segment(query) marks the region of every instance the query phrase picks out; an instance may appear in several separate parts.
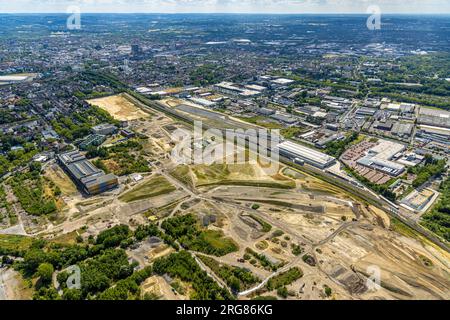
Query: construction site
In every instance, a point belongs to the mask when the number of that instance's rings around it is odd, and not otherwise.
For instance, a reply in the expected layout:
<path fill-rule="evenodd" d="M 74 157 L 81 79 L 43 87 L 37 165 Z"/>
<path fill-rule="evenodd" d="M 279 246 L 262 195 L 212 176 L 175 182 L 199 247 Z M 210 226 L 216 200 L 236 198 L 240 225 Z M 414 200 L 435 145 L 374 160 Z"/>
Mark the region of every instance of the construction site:
<path fill-rule="evenodd" d="M 189 126 L 156 110 L 151 110 L 153 116 L 130 121 L 129 130 L 146 137 L 141 143 L 141 155 L 150 165 L 150 170 L 118 177 L 119 187 L 98 195 L 82 196 L 64 171 L 53 166 L 47 168 L 46 176 L 60 186 L 65 204 L 59 219 L 38 229 L 29 228 L 27 234 L 62 243 L 74 243 L 77 237 L 87 240 L 114 226 L 124 224 L 133 229 L 140 225 L 151 223 L 159 225 L 168 219 L 191 216 L 196 220 L 196 228 L 213 254 L 204 252 L 204 248 L 190 249 L 197 262 L 208 275 L 223 287 L 229 288 L 229 284 L 220 271 L 224 268 L 246 270 L 253 280 L 240 285 L 240 292 L 235 292 L 237 298 L 244 300 L 260 296 L 276 296 L 281 282 L 287 290 L 286 299 L 449 299 L 449 254 L 412 230 L 394 220 L 383 211 L 335 186 L 329 184 L 296 169 L 280 164 L 277 172 L 268 175 L 259 161 L 237 163 L 217 160 L 211 164 L 178 164 L 171 160 L 171 152 L 176 145 L 172 133 L 176 130 L 191 130 Z M 188 299 L 192 289 L 188 283 L 176 278 L 153 276 L 142 284 L 142 290 L 163 299 Z M 127 249 L 127 254 L 142 268 L 175 251 L 158 238 L 153 237 Z M 374 269 L 380 274 L 379 286 L 375 288 L 370 281 Z M 240 148 L 236 152 L 243 152 L 246 160 L 251 151 Z M 235 153 L 229 160 L 240 158 Z M 14 281 L 12 276 L 2 281 Z"/>

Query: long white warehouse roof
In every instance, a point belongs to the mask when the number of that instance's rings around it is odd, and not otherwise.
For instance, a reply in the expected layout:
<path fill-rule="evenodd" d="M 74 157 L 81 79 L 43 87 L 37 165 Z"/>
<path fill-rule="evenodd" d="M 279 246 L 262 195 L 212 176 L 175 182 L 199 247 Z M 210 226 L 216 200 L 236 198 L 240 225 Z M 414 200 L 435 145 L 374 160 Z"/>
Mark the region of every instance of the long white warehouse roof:
<path fill-rule="evenodd" d="M 281 150 L 285 150 L 294 154 L 296 154 L 302 157 L 310 159 L 315 162 L 326 165 L 336 159 L 325 154 L 298 144 L 294 143 L 290 141 L 286 141 L 279 144 L 278 147 Z"/>
<path fill-rule="evenodd" d="M 0 81 L 23 81 L 30 77 L 29 76 L 15 75 L 8 75 L 4 76 L 0 76 Z"/>

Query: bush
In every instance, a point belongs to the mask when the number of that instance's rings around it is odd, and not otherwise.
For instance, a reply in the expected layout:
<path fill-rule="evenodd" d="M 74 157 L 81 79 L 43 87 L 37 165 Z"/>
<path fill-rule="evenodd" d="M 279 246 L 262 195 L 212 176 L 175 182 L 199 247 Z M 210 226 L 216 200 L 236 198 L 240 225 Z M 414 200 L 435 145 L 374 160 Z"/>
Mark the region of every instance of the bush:
<path fill-rule="evenodd" d="M 284 233 L 284 232 L 280 230 L 277 230 L 273 232 L 272 235 L 273 238 L 282 236 Z"/>
<path fill-rule="evenodd" d="M 235 292 L 239 292 L 243 289 L 248 289 L 253 285 L 259 282 L 259 279 L 250 271 L 243 268 L 222 264 L 212 258 L 200 255 L 199 254 L 199 259 L 210 269 L 217 275 L 226 282 L 229 287 Z"/>
<path fill-rule="evenodd" d="M 106 248 L 110 248 L 120 246 L 121 242 L 127 239 L 131 236 L 131 232 L 128 226 L 126 225 L 118 225 L 102 232 L 97 236 L 96 243 L 98 245 L 102 245 Z"/>
<path fill-rule="evenodd" d="M 325 285 L 324 287 L 324 291 L 327 297 L 330 297 L 332 294 L 332 290 L 329 286 Z"/>
<path fill-rule="evenodd" d="M 287 298 L 288 296 L 288 291 L 286 287 L 282 287 L 277 289 L 277 295 L 283 298 Z"/>
<path fill-rule="evenodd" d="M 168 219 L 163 222 L 161 226 L 166 232 L 166 234 L 180 242 L 183 248 L 217 256 L 222 256 L 238 250 L 238 245 L 230 238 L 224 238 L 222 231 L 208 230 L 200 230 L 197 221 L 192 214 L 186 215 Z"/>
<path fill-rule="evenodd" d="M 448 179 L 442 183 L 440 189 L 441 193 L 441 197 L 438 203 L 434 207 L 431 211 L 422 216 L 421 224 L 433 232 L 442 237 L 447 241 L 450 241 L 450 179 Z"/>
<path fill-rule="evenodd" d="M 156 273 L 161 275 L 167 273 L 172 277 L 176 277 L 183 281 L 192 283 L 193 291 L 190 298 L 194 300 L 213 300 L 232 299 L 232 297 L 228 291 L 219 287 L 217 283 L 210 278 L 198 265 L 190 254 L 185 251 L 181 251 L 178 253 L 174 253 L 168 256 L 156 260 L 153 265 L 153 268 Z"/>
<path fill-rule="evenodd" d="M 37 215 L 37 216 L 49 214 L 55 212 L 57 209 L 55 200 L 46 196 L 44 192 L 44 182 L 38 171 L 33 171 L 31 172 L 18 174 L 12 178 L 10 183 L 13 190 L 14 194 L 18 199 L 21 205 L 26 212 L 32 215 Z"/>
<path fill-rule="evenodd" d="M 297 267 L 294 267 L 285 272 L 281 273 L 278 275 L 268 280 L 267 285 L 266 285 L 269 291 L 270 290 L 279 289 L 280 288 L 290 284 L 297 280 L 303 276 L 303 273 L 301 269 Z"/>
<path fill-rule="evenodd" d="M 39 278 L 40 282 L 43 286 L 47 286 L 51 284 L 52 280 L 52 276 L 54 271 L 54 268 L 52 264 L 48 263 L 43 263 L 41 264 L 40 264 L 37 270 L 37 275 Z"/>

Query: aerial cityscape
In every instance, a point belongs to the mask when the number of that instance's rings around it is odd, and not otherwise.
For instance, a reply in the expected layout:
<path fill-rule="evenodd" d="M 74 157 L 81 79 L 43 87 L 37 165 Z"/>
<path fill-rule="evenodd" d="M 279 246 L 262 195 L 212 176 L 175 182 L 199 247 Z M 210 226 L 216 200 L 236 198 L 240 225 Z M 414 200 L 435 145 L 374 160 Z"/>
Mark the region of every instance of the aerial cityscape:
<path fill-rule="evenodd" d="M 0 9 L 0 139 L 0 300 L 293 300 L 450 300 L 450 18 L 448 14 L 411 14 L 379 11 L 377 6 L 359 13 L 271 14 L 268 6 L 253 14 L 220 12 L 206 13 L 210 7 L 200 8 L 194 13 L 123 13 L 107 10 L 101 14 L 95 6 L 84 8 L 76 1 L 74 6 L 44 13 L 18 12 L 12 3 Z"/>

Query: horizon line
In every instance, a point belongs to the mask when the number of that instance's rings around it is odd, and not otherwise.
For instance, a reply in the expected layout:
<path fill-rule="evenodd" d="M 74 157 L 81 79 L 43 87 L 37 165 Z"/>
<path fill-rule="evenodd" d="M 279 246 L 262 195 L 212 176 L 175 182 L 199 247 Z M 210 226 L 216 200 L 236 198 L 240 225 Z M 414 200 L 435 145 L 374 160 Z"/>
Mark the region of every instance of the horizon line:
<path fill-rule="evenodd" d="M 206 15 L 222 14 L 227 15 L 370 15 L 373 13 L 361 12 L 294 12 L 290 13 L 286 12 L 149 12 L 108 12 L 102 11 L 104 12 L 85 12 L 81 14 L 148 14 L 171 15 L 191 14 Z M 386 12 L 380 14 L 385 15 L 413 15 L 417 16 L 424 15 L 450 15 L 450 12 Z M 16 14 L 25 15 L 54 14 L 66 15 L 70 13 L 60 11 L 60 12 L 43 11 L 41 12 L 0 12 L 0 14 L 5 14 L 12 15 Z"/>

